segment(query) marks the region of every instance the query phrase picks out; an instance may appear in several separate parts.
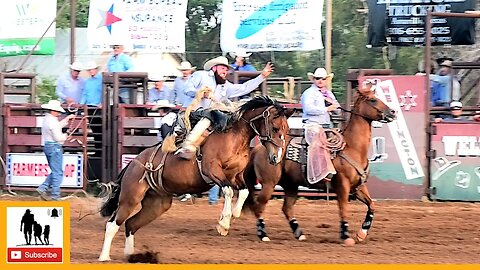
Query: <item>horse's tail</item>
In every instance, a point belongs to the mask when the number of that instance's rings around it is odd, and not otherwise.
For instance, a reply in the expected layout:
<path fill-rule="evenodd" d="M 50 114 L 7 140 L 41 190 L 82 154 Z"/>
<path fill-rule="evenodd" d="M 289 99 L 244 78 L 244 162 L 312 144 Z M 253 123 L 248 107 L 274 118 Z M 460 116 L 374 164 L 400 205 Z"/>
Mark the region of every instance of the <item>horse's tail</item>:
<path fill-rule="evenodd" d="M 105 185 L 107 190 L 104 196 L 108 199 L 102 204 L 100 211 L 101 216 L 106 217 L 110 217 L 116 211 L 118 207 L 119 199 L 121 188 L 121 183 L 127 169 L 131 163 L 131 161 L 119 174 L 115 182 L 110 182 L 106 184 L 103 185 Z"/>

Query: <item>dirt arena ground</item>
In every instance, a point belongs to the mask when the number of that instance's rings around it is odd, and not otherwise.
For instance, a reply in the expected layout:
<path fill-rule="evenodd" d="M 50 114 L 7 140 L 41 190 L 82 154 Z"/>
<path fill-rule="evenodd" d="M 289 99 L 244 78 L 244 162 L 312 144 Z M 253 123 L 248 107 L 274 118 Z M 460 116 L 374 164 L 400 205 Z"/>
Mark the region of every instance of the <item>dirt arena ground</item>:
<path fill-rule="evenodd" d="M 282 200 L 276 199 L 270 201 L 265 215 L 271 242 L 260 242 L 256 236 L 255 220 L 252 214 L 244 215 L 233 223 L 230 233 L 227 237 L 218 236 L 215 225 L 221 210 L 222 205 L 212 206 L 208 205 L 206 198 L 199 198 L 195 204 L 176 201 L 170 210 L 152 223 L 138 231 L 135 237 L 136 252 L 149 251 L 158 252 L 159 263 L 178 264 L 186 263 L 201 264 L 257 264 L 286 263 L 290 264 L 389 263 L 480 263 L 479 253 L 480 249 L 480 203 L 444 202 L 397 201 L 376 201 L 377 211 L 367 243 L 344 248 L 339 242 L 339 222 L 336 201 L 314 200 L 301 199 L 297 204 L 297 218 L 307 237 L 307 241 L 301 242 L 295 240 L 281 212 Z M 98 198 L 71 198 L 71 263 L 99 263 L 97 259 L 102 246 L 106 219 L 97 214 L 78 219 L 89 213 L 94 213 L 101 202 Z M 358 201 L 351 202 L 350 227 L 352 234 L 359 228 L 367 209 Z M 124 235 L 122 227 L 113 242 L 110 263 L 127 263 L 123 255 Z M 33 197 L 26 196 L 16 199 L 23 200 L 38 200 Z M 4 200 L 13 198 L 0 198 Z"/>

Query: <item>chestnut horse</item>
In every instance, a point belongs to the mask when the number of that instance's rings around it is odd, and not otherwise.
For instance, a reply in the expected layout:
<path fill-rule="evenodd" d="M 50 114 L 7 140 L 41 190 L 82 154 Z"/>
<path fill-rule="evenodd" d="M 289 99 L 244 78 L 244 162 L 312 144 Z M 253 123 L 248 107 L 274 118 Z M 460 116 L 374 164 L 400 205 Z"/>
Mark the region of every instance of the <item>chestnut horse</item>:
<path fill-rule="evenodd" d="M 101 215 L 105 217 L 110 217 L 107 222 L 103 247 L 99 259 L 101 261 L 110 260 L 110 250 L 112 241 L 121 226 L 125 221 L 125 232 L 126 236 L 124 254 L 129 255 L 134 253 L 134 234 L 141 228 L 154 220 L 170 208 L 174 194 L 195 193 L 201 193 L 209 190 L 214 183 L 230 190 L 233 197 L 232 187 L 237 189 L 246 188 L 243 173 L 249 161 L 250 142 L 255 136 L 259 136 L 267 152 L 266 163 L 271 164 L 278 164 L 281 160 L 285 143 L 285 137 L 288 130 L 286 111 L 280 104 L 268 97 L 257 97 L 239 106 L 238 110 L 233 112 L 230 128 L 224 132 L 215 131 L 208 136 L 201 148 L 201 157 L 191 160 L 185 160 L 169 153 L 162 153 L 160 143 L 143 151 L 119 174 L 118 183 L 109 198 L 102 206 Z M 141 204 L 141 208 L 137 213 L 131 216 L 136 207 Z"/>
<path fill-rule="evenodd" d="M 373 203 L 365 183 L 368 175 L 368 160 L 367 156 L 371 138 L 371 121 L 392 122 L 395 118 L 395 111 L 391 109 L 375 96 L 371 89 L 358 91 L 350 119 L 343 133 L 344 139 L 346 144 L 344 149 L 332 160 L 337 172 L 331 181 L 331 185 L 337 196 L 340 219 L 340 237 L 345 245 L 352 245 L 356 242 L 349 236 L 347 217 L 349 194 L 353 194 L 368 207 L 367 213 L 361 229 L 357 232 L 356 239 L 361 242 L 366 239 L 369 230 L 372 224 L 374 213 Z M 301 164 L 285 158 L 279 165 L 272 165 L 265 162 L 268 151 L 262 145 L 257 145 L 252 151 L 249 165 L 246 170 L 244 177 L 250 192 L 246 201 L 257 218 L 257 234 L 262 241 L 269 241 L 265 226 L 263 214 L 267 203 L 273 193 L 275 185 L 279 184 L 284 189 L 285 197 L 282 209 L 284 214 L 290 225 L 295 237 L 299 240 L 306 239 L 294 215 L 294 205 L 297 199 L 299 185 L 307 186 L 304 174 L 302 171 Z M 252 197 L 257 179 L 262 183 L 262 189 L 255 198 Z M 311 188 L 319 187 L 326 184 L 322 182 L 316 184 Z M 287 136 L 287 144 L 293 137 Z"/>

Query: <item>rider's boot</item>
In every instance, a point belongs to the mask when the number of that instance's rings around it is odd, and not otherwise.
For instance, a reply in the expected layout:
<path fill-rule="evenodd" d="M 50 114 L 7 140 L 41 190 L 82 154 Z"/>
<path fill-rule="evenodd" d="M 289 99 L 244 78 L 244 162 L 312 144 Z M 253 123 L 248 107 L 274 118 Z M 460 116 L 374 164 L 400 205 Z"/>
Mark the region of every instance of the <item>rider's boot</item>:
<path fill-rule="evenodd" d="M 210 120 L 206 118 L 202 118 L 195 126 L 190 132 L 187 136 L 181 147 L 174 154 L 184 159 L 191 160 L 195 155 L 196 150 L 201 144 L 206 137 L 204 134 L 210 125 L 211 124 Z"/>

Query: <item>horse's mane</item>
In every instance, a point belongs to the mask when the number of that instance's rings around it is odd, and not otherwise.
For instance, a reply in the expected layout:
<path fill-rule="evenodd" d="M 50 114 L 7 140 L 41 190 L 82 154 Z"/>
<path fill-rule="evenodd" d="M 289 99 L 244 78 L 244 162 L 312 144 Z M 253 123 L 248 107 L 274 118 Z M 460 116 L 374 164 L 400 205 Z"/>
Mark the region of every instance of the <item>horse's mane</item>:
<path fill-rule="evenodd" d="M 241 105 L 234 113 L 233 117 L 234 121 L 239 121 L 245 112 L 259 108 L 265 107 L 272 106 L 277 110 L 278 114 L 278 116 L 280 116 L 284 115 L 285 111 L 285 109 L 277 100 L 273 99 L 268 96 L 257 96 L 252 99 Z"/>

